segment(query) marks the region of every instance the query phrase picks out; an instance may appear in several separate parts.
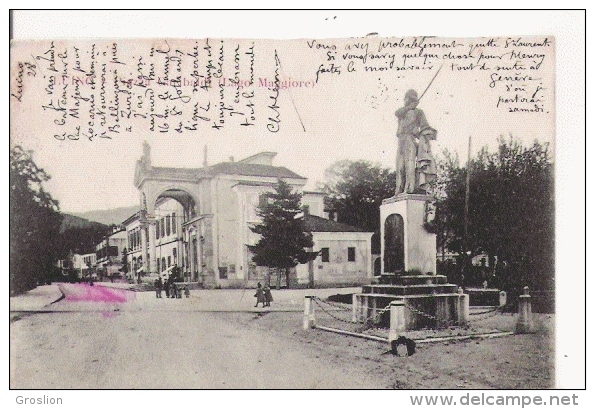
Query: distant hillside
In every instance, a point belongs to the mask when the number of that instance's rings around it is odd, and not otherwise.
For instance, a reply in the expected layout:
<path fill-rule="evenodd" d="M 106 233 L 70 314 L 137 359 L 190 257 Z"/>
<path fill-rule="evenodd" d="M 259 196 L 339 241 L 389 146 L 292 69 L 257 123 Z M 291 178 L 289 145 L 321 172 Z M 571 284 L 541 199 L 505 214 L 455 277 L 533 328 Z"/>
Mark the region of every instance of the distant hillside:
<path fill-rule="evenodd" d="M 118 225 L 120 224 L 129 217 L 138 211 L 138 206 L 131 206 L 127 207 L 122 207 L 111 209 L 92 211 L 81 213 L 73 213 L 78 217 L 107 225 L 115 224 Z"/>
<path fill-rule="evenodd" d="M 94 228 L 103 230 L 107 230 L 107 225 L 100 223 L 92 221 L 76 216 L 64 213 L 63 214 L 63 219 L 60 230 L 60 233 L 72 228 Z"/>

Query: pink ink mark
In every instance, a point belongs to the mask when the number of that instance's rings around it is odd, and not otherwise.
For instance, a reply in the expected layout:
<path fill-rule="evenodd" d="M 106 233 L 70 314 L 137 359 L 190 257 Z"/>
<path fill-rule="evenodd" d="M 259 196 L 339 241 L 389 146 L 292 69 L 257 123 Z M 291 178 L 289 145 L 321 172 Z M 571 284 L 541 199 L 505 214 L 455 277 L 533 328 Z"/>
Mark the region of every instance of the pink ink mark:
<path fill-rule="evenodd" d="M 126 290 L 110 288 L 97 285 L 91 286 L 87 284 L 76 284 L 74 285 L 69 285 L 65 290 L 66 301 L 75 302 L 93 302 L 116 303 L 125 303 L 135 298 L 135 293 Z"/>

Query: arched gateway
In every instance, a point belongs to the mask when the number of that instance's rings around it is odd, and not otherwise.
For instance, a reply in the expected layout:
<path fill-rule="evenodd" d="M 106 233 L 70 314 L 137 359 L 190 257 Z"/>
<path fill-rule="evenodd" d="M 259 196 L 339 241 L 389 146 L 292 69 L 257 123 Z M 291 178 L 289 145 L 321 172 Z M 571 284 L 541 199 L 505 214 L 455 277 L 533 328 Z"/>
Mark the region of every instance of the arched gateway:
<path fill-rule="evenodd" d="M 145 273 L 158 273 L 177 265 L 190 280 L 199 282 L 208 287 L 218 286 L 225 287 L 242 285 L 247 279 L 258 279 L 247 245 L 254 244 L 258 238 L 248 228 L 257 221 L 256 211 L 261 193 L 272 190 L 278 179 L 282 179 L 300 191 L 307 180 L 284 167 L 273 166 L 272 161 L 276 154 L 271 152 L 264 152 L 237 162 L 231 161 L 208 166 L 205 159 L 201 168 L 180 168 L 156 167 L 152 165 L 149 145 L 145 142 L 141 159 L 137 161 L 134 182 L 139 191 L 140 209 L 138 220 L 140 239 L 138 245 L 143 260 L 148 260 L 147 265 L 143 266 Z"/>

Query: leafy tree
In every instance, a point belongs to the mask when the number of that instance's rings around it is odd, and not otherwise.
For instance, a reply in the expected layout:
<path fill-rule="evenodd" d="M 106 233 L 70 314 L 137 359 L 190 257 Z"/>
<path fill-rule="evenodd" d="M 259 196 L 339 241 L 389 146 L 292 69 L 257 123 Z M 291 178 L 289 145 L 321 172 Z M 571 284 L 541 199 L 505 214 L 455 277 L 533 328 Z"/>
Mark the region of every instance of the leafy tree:
<path fill-rule="evenodd" d="M 58 238 L 61 258 L 68 254 L 71 250 L 79 254 L 85 254 L 95 252 L 95 245 L 100 242 L 110 230 L 106 225 L 95 223 L 87 226 L 67 228 L 61 232 Z"/>
<path fill-rule="evenodd" d="M 126 276 L 129 271 L 128 268 L 128 252 L 127 248 L 123 248 L 122 252 L 122 256 L 121 263 L 122 264 L 121 271 L 124 276 Z"/>
<path fill-rule="evenodd" d="M 335 163 L 325 171 L 326 183 L 321 187 L 327 195 L 327 209 L 337 215 L 337 221 L 361 228 L 375 233 L 372 240 L 372 252 L 376 254 L 380 253 L 380 207 L 382 200 L 394 196 L 396 185 L 396 177 L 395 172 L 364 160 L 353 161 L 349 160 L 342 160 Z"/>
<path fill-rule="evenodd" d="M 44 190 L 43 183 L 50 179 L 49 175 L 35 164 L 32 158 L 32 152 L 24 150 L 21 146 L 13 146 L 10 151 L 10 234 L 9 250 L 10 256 L 10 276 L 9 285 L 11 294 L 17 294 L 35 287 L 38 283 L 46 281 L 51 274 L 58 257 L 57 237 L 60 229 L 62 218 L 58 208 L 58 202 L 52 198 L 50 194 Z"/>
<path fill-rule="evenodd" d="M 302 211 L 300 204 L 302 195 L 298 193 L 292 193 L 290 185 L 279 179 L 274 192 L 269 192 L 262 195 L 267 199 L 262 201 L 256 212 L 262 219 L 261 223 L 251 227 L 251 231 L 262 236 L 257 244 L 249 247 L 253 254 L 253 261 L 258 265 L 277 269 L 277 288 L 280 288 L 280 278 L 281 270 L 285 270 L 288 288 L 289 286 L 289 269 L 308 260 L 309 254 L 306 249 L 313 247 L 313 243 L 311 233 L 305 231 L 303 220 L 295 217 Z"/>
<path fill-rule="evenodd" d="M 464 233 L 465 183 L 467 169 L 459 166 L 457 159 L 447 155 L 440 167 L 442 184 L 437 189 L 440 193 L 437 205 L 436 218 L 441 225 L 443 244 L 451 250 L 463 253 L 471 252 L 471 256 L 486 252 L 492 261 L 496 256 L 500 267 L 496 278 L 500 287 L 516 295 L 525 284 L 534 289 L 549 291 L 554 290 L 554 196 L 553 167 L 548 151 L 548 145 L 535 142 L 531 147 L 523 147 L 521 143 L 511 137 L 510 139 L 499 138 L 498 152 L 490 152 L 484 147 L 471 162 L 468 225 L 468 238 Z"/>

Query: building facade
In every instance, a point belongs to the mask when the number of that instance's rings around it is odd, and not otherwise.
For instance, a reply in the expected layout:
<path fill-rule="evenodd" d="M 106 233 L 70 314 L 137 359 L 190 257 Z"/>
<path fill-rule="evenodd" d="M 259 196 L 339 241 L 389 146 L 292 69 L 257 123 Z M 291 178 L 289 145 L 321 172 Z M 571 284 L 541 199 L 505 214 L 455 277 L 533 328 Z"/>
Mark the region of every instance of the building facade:
<path fill-rule="evenodd" d="M 305 264 L 297 264 L 296 269 L 297 281 L 299 286 L 324 287 L 339 285 L 343 286 L 352 285 L 357 286 L 370 283 L 373 278 L 373 262 L 371 250 L 371 240 L 373 233 L 365 231 L 355 227 L 324 218 L 306 211 L 303 217 L 305 227 L 312 233 L 314 245 L 312 251 L 317 252 L 319 256 Z"/>
<path fill-rule="evenodd" d="M 263 152 L 241 160 L 224 162 L 209 166 L 205 160 L 201 168 L 174 168 L 156 167 L 152 165 L 150 147 L 145 142 L 142 158 L 136 163 L 135 184 L 139 191 L 140 211 L 125 221 L 130 271 L 142 274 L 156 274 L 178 265 L 187 280 L 200 283 L 206 287 L 243 287 L 265 279 L 269 269 L 254 265 L 249 247 L 260 239 L 249 228 L 260 222 L 257 211 L 263 193 L 273 191 L 279 178 L 289 184 L 293 190 L 302 193 L 302 202 L 309 210 L 309 215 L 331 223 L 324 211 L 323 193 L 303 191 L 307 180 L 289 169 L 272 164 L 277 153 Z M 337 254 L 333 263 L 321 265 L 326 274 L 317 271 L 314 276 L 320 282 L 345 282 L 360 282 L 353 277 L 371 276 L 371 259 L 369 241 L 365 238 L 373 234 L 359 231 L 315 231 L 321 248 L 333 248 L 333 253 L 340 251 L 339 246 L 345 247 L 345 261 Z M 299 284 L 310 283 L 308 274 L 298 280 Z M 321 245 L 334 240 L 338 243 Z M 350 261 L 353 253 L 356 261 Z"/>
<path fill-rule="evenodd" d="M 118 228 L 99 243 L 96 246 L 96 261 L 95 265 L 97 274 L 100 279 L 106 278 L 111 279 L 121 277 L 123 264 L 122 261 L 124 249 L 127 247 L 127 232 L 120 228 Z"/>
<path fill-rule="evenodd" d="M 96 257 L 96 253 L 90 253 L 86 254 L 72 254 L 72 268 L 77 270 L 79 279 L 91 276 L 95 271 L 96 263 L 97 259 Z"/>

